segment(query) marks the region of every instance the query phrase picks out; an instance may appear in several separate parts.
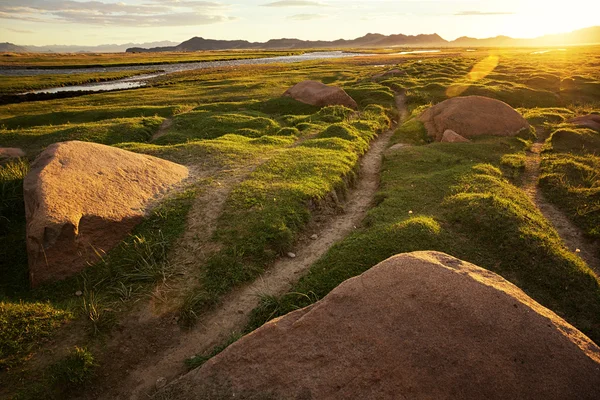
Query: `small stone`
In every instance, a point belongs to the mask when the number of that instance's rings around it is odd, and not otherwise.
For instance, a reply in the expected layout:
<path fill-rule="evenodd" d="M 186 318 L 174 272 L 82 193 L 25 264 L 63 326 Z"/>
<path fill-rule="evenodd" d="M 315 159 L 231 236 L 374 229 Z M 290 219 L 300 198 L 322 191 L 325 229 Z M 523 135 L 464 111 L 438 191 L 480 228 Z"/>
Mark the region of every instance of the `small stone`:
<path fill-rule="evenodd" d="M 407 213 L 412 214 L 413 214 L 413 211 L 411 210 Z"/>
<path fill-rule="evenodd" d="M 167 380 L 165 377 L 161 377 L 159 378 L 158 378 L 155 385 L 157 389 L 160 389 L 166 386 L 167 382 Z"/>
<path fill-rule="evenodd" d="M 318 239 L 318 235 L 317 234 L 313 234 L 310 238 L 313 240 L 317 240 Z"/>
<path fill-rule="evenodd" d="M 83 294 L 81 290 L 79 290 L 75 292 L 75 295 L 79 297 L 83 295 L 81 294 Z"/>
<path fill-rule="evenodd" d="M 242 315 L 245 313 L 243 312 L 245 311 L 241 310 L 236 311 L 238 312 L 238 314 Z"/>
<path fill-rule="evenodd" d="M 581 250 L 577 248 L 575 251 L 576 253 L 580 253 L 581 251 Z"/>
<path fill-rule="evenodd" d="M 290 252 L 286 254 L 288 255 L 287 256 L 290 258 L 296 258 L 296 254 L 291 252 Z"/>

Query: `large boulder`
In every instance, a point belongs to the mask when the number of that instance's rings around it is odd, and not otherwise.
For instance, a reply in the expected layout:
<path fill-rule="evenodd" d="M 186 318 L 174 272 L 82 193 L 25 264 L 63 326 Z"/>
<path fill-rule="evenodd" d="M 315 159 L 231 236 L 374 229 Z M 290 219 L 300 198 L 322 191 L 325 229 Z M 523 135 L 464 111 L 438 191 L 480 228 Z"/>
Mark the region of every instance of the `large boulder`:
<path fill-rule="evenodd" d="M 570 120 L 568 122 L 577 126 L 590 128 L 596 131 L 600 132 L 600 114 L 591 114 L 588 115 L 577 117 Z"/>
<path fill-rule="evenodd" d="M 528 122 L 515 110 L 507 104 L 498 100 L 480 96 L 468 96 L 451 98 L 431 107 L 421 114 L 419 120 L 423 122 L 429 136 L 440 142 L 444 133 L 448 128 L 465 138 L 488 135 L 501 136 L 515 136 L 520 132 L 530 128 Z"/>
<path fill-rule="evenodd" d="M 157 397 L 173 399 L 210 398 L 229 399 L 391 399 L 600 399 L 600 349 L 593 342 L 554 313 L 535 302 L 522 291 L 496 274 L 442 253 L 434 252 L 415 252 L 392 257 L 359 276 L 344 282 L 323 299 L 315 304 L 272 321 L 238 341 L 202 366 L 179 379 Z"/>
<path fill-rule="evenodd" d="M 186 167 L 158 158 L 134 153 L 104 145 L 75 141 L 52 144 L 37 157 L 24 181 L 24 191 L 27 225 L 27 245 L 31 284 L 35 286 L 43 282 L 62 279 L 80 271 L 89 264 L 98 260 L 98 255 L 109 250 L 119 243 L 142 219 L 158 195 L 187 177 L 188 171 Z"/>
<path fill-rule="evenodd" d="M 355 100 L 350 97 L 343 89 L 333 86 L 329 86 L 317 81 L 308 80 L 299 83 L 287 90 L 283 95 L 291 97 L 296 100 L 304 103 L 320 107 L 336 105 L 341 105 L 353 109 L 358 109 L 358 106 Z"/>

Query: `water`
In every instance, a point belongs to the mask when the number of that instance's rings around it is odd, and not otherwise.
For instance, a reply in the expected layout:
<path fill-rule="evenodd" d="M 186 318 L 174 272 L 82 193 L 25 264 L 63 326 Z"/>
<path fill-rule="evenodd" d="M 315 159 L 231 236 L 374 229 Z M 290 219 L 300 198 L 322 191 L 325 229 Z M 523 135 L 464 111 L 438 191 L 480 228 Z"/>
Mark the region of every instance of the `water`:
<path fill-rule="evenodd" d="M 408 55 L 412 54 L 431 53 L 438 53 L 442 51 L 440 50 L 416 50 L 414 51 L 407 51 L 395 53 L 392 53 L 392 55 Z"/>
<path fill-rule="evenodd" d="M 68 75 L 82 73 L 93 73 L 148 70 L 149 71 L 160 71 L 113 81 L 61 87 L 39 90 L 31 93 L 53 93 L 73 91 L 103 91 L 129 89 L 145 86 L 149 79 L 159 76 L 178 72 L 220 67 L 247 65 L 260 65 L 278 63 L 292 63 L 315 60 L 363 56 L 368 56 L 372 54 L 357 54 L 338 51 L 320 52 L 307 53 L 300 55 L 238 60 L 197 62 L 188 63 L 143 65 L 91 68 L 55 69 L 44 69 L 8 68 L 0 69 L 0 76 L 18 76 L 52 74 Z"/>

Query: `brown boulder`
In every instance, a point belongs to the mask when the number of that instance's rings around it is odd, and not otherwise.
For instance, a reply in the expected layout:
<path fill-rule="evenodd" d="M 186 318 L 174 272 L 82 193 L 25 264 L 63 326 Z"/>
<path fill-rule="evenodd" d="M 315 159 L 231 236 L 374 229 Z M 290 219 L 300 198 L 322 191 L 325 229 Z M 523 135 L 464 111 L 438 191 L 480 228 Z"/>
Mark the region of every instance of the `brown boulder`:
<path fill-rule="evenodd" d="M 568 121 L 570 123 L 582 127 L 586 127 L 600 132 L 600 115 L 596 114 L 589 114 L 591 115 L 582 116 L 574 118 Z"/>
<path fill-rule="evenodd" d="M 142 220 L 157 195 L 186 178 L 189 174 L 186 167 L 158 158 L 134 153 L 108 146 L 86 142 L 70 141 L 51 145 L 37 157 L 24 181 L 24 190 L 27 224 L 27 247 L 31 282 L 33 287 L 43 282 L 62 279 L 80 271 L 89 264 L 98 260 L 97 252 L 106 252 L 122 241 L 125 236 Z"/>
<path fill-rule="evenodd" d="M 357 103 L 341 88 L 332 86 L 328 86 L 320 82 L 309 80 L 298 83 L 287 91 L 282 95 L 291 97 L 296 100 L 304 103 L 320 107 L 336 105 L 341 105 L 353 109 L 358 109 Z"/>
<path fill-rule="evenodd" d="M 554 313 L 535 302 L 518 288 L 494 273 L 439 252 L 415 252 L 392 257 L 359 276 L 346 281 L 317 303 L 272 321 L 238 341 L 202 366 L 179 379 L 157 397 L 172 399 L 210 398 L 260 399 L 391 399 L 600 399 L 600 348 Z"/>
<path fill-rule="evenodd" d="M 467 139 L 452 130 L 448 129 L 444 133 L 440 141 L 442 142 L 451 143 L 460 143 L 469 142 L 471 141 Z"/>
<path fill-rule="evenodd" d="M 18 148 L 6 148 L 0 147 L 0 163 L 3 163 L 11 160 L 12 159 L 24 157 L 27 155 L 25 153 L 22 149 Z"/>
<path fill-rule="evenodd" d="M 501 136 L 514 136 L 523 130 L 531 128 L 528 122 L 515 110 L 507 104 L 498 100 L 480 96 L 469 96 L 465 97 L 457 97 L 446 100 L 426 110 L 419 118 L 424 124 L 429 136 L 435 138 L 436 141 L 440 141 L 445 131 L 449 129 L 459 133 L 466 138 L 488 135 Z"/>

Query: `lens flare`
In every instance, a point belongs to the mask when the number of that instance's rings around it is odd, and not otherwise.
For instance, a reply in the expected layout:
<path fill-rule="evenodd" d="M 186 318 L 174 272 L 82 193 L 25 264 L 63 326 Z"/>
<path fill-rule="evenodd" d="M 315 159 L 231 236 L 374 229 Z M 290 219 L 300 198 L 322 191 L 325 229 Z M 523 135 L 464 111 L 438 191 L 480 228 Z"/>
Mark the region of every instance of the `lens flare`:
<path fill-rule="evenodd" d="M 472 83 L 476 82 L 484 78 L 492 72 L 498 66 L 500 58 L 498 55 L 491 55 L 475 64 L 472 69 L 467 75 L 463 81 L 452 84 L 446 91 L 446 95 L 449 97 L 455 97 L 460 95 L 470 87 Z"/>

